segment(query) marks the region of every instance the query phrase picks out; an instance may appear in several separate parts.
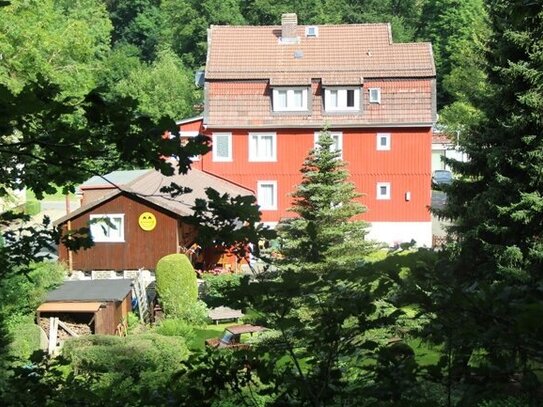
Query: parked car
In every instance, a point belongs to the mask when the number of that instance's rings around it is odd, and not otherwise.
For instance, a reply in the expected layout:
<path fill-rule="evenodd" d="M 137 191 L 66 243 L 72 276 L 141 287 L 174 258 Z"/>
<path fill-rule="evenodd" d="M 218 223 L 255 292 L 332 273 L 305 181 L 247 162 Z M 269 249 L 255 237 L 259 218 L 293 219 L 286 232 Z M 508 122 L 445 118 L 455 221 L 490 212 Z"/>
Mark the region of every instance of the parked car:
<path fill-rule="evenodd" d="M 249 324 L 245 324 L 241 325 L 234 325 L 226 328 L 220 338 L 207 339 L 205 343 L 207 347 L 216 348 L 245 349 L 249 348 L 249 344 L 241 342 L 242 335 L 248 334 L 252 336 L 253 334 L 267 330 L 263 327 Z"/>
<path fill-rule="evenodd" d="M 444 170 L 436 170 L 433 172 L 432 179 L 432 186 L 435 187 L 439 187 L 439 186 L 451 184 L 453 180 L 453 176 L 451 172 L 452 171 Z"/>

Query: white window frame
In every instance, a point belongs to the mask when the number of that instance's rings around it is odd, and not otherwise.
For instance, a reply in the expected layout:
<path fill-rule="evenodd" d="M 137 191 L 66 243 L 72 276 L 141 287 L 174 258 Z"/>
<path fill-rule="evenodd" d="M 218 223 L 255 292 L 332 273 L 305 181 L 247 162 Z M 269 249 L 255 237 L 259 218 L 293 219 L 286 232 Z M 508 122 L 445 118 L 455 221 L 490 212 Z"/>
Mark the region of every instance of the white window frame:
<path fill-rule="evenodd" d="M 180 131 L 179 134 L 179 138 L 180 136 L 181 143 L 188 142 L 188 139 L 194 138 L 198 136 L 200 132 L 196 131 Z M 191 161 L 200 161 L 201 157 L 200 155 L 197 155 L 189 157 Z"/>
<path fill-rule="evenodd" d="M 391 183 L 389 182 L 377 182 L 376 187 L 376 199 L 379 200 L 390 200 L 391 198 Z M 386 192 L 384 195 L 381 191 L 381 187 L 386 187 Z"/>
<path fill-rule="evenodd" d="M 337 137 L 337 149 L 339 149 L 340 153 L 340 159 L 344 158 L 343 157 L 343 132 L 339 131 L 328 131 L 328 132 L 332 138 Z M 318 148 L 318 142 L 320 135 L 323 131 L 315 131 L 314 134 L 314 148 Z M 331 145 L 331 149 L 333 152 L 332 148 L 334 147 L 334 144 Z"/>
<path fill-rule="evenodd" d="M 376 136 L 376 149 L 379 151 L 387 151 L 391 149 L 391 134 L 389 133 L 377 133 Z M 385 145 L 382 145 L 381 142 L 382 139 L 385 139 L 386 141 Z"/>
<path fill-rule="evenodd" d="M 325 97 L 324 104 L 326 112 L 341 112 L 360 111 L 360 87 L 330 87 L 325 89 L 324 95 Z M 347 106 L 347 91 L 354 91 L 354 106 Z M 332 105 L 332 92 L 337 92 L 337 106 Z"/>
<path fill-rule="evenodd" d="M 113 242 L 124 242 L 124 230 L 125 224 L 124 220 L 125 214 L 90 214 L 90 231 L 94 242 L 112 243 Z M 105 218 L 109 219 L 113 223 L 113 219 L 121 219 L 121 224 L 120 229 L 114 236 L 107 236 L 110 230 L 117 232 L 117 230 L 112 228 L 104 222 L 99 221 Z M 104 234 L 104 227 L 107 230 Z"/>
<path fill-rule="evenodd" d="M 277 197 L 278 196 L 277 189 L 277 181 L 271 180 L 265 180 L 263 181 L 257 181 L 257 199 L 260 210 L 277 210 L 278 206 Z M 270 186 L 271 185 L 273 189 L 272 198 L 273 202 L 269 203 L 268 202 L 264 203 L 262 201 L 263 194 L 262 192 L 264 187 Z"/>
<path fill-rule="evenodd" d="M 319 37 L 318 36 L 318 26 L 306 26 L 305 29 L 305 33 L 306 37 L 311 38 Z"/>
<path fill-rule="evenodd" d="M 370 88 L 368 89 L 369 97 L 369 103 L 373 103 L 380 104 L 381 102 L 381 90 L 382 89 L 378 88 L 373 87 L 375 88 Z"/>
<path fill-rule="evenodd" d="M 249 156 L 248 158 L 249 162 L 277 162 L 277 136 L 275 132 L 250 132 L 248 135 L 248 146 Z M 258 144 L 261 138 L 272 136 L 272 151 L 270 156 L 259 156 L 257 150 Z"/>
<path fill-rule="evenodd" d="M 214 132 L 212 135 L 212 157 L 214 162 L 230 162 L 233 160 L 232 155 L 232 132 Z M 228 156 L 224 157 L 218 156 L 218 152 L 213 146 L 217 145 L 217 137 L 227 137 L 228 143 Z"/>
<path fill-rule="evenodd" d="M 273 112 L 302 112 L 308 110 L 308 87 L 292 87 L 290 88 L 274 88 L 272 94 L 273 92 Z M 302 106 L 294 106 L 294 91 L 302 91 Z M 286 106 L 279 106 L 279 93 L 284 93 L 282 92 L 286 92 Z"/>

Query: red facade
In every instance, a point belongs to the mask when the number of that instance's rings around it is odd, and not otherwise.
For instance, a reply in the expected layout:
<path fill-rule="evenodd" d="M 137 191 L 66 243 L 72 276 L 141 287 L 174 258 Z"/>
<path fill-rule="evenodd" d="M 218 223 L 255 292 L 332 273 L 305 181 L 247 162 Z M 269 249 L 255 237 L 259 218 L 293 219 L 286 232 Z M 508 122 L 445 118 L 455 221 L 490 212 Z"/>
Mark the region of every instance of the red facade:
<path fill-rule="evenodd" d="M 264 222 L 277 222 L 283 218 L 293 216 L 288 210 L 291 205 L 290 194 L 301 180 L 300 169 L 305 158 L 314 146 L 316 134 L 326 127 L 335 138 L 357 190 L 363 195 L 359 201 L 368 208 L 363 218 L 372 224 L 377 239 L 392 243 L 414 239 L 420 244 L 431 244 L 431 217 L 428 209 L 431 201 L 431 134 L 436 115 L 435 94 L 435 71 L 430 43 L 394 44 L 391 39 L 390 26 L 386 24 L 299 26 L 295 15 L 286 15 L 281 26 L 256 27 L 212 26 L 208 32 L 208 55 L 205 76 L 205 108 L 201 118 L 179 121 L 181 137 L 190 137 L 200 133 L 210 136 L 214 143 L 212 152 L 195 161 L 194 166 L 209 173 L 218 175 L 256 192 Z M 265 142 L 266 157 L 254 157 L 258 140 Z M 269 190 L 274 190 L 276 201 L 269 209 L 262 202 L 270 202 Z"/>

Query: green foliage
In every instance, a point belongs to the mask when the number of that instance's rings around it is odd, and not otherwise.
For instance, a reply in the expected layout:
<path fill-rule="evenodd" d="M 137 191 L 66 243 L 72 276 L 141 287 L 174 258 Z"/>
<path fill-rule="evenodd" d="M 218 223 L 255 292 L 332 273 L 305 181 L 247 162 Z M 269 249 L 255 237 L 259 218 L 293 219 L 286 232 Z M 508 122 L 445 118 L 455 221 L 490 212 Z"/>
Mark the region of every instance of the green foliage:
<path fill-rule="evenodd" d="M 486 77 L 484 71 L 484 59 L 479 57 L 485 50 L 489 34 L 488 22 L 483 0 L 432 0 L 424 2 L 419 29 L 417 34 L 420 39 L 431 42 L 435 59 L 437 78 L 438 104 L 440 108 L 455 102 L 473 103 L 475 98 L 479 97 L 478 92 L 484 91 Z M 455 123 L 462 124 L 461 120 L 456 120 Z"/>
<path fill-rule="evenodd" d="M 208 306 L 212 307 L 216 307 L 229 304 L 228 293 L 232 290 L 240 286 L 243 276 L 240 274 L 220 274 L 216 275 L 212 274 L 204 274 L 202 277 L 204 281 L 204 294 L 203 299 Z"/>
<path fill-rule="evenodd" d="M 155 328 L 155 332 L 161 335 L 168 336 L 178 336 L 184 338 L 187 343 L 189 343 L 193 341 L 195 337 L 194 327 L 184 319 L 174 319 L 168 318 L 159 322 Z"/>
<path fill-rule="evenodd" d="M 156 288 L 165 314 L 171 317 L 181 317 L 192 307 L 196 306 L 198 295 L 197 280 L 195 271 L 186 255 L 182 254 L 171 254 L 160 259 L 156 267 Z"/>
<path fill-rule="evenodd" d="M 352 219 L 366 210 L 357 200 L 361 195 L 355 191 L 355 185 L 347 181 L 348 173 L 345 169 L 346 164 L 340 158 L 340 152 L 332 149 L 333 141 L 326 129 L 320 135 L 317 147 L 311 151 L 303 164 L 301 171 L 303 178 L 301 183 L 292 194 L 295 203 L 291 209 L 298 217 L 286 220 L 278 225 L 279 235 L 281 242 L 281 253 L 289 267 L 295 267 L 307 263 L 319 264 L 317 263 L 340 264 L 362 261 L 364 255 L 376 249 L 372 243 L 366 241 L 367 223 Z"/>
<path fill-rule="evenodd" d="M 30 200 L 25 202 L 25 214 L 29 215 L 30 216 L 34 216 L 40 213 L 41 211 L 41 204 L 39 201 L 35 200 Z"/>
<path fill-rule="evenodd" d="M 478 404 L 477 407 L 524 407 L 529 405 L 529 403 L 526 399 L 510 397 L 504 398 L 506 399 L 492 400 L 484 401 Z"/>
<path fill-rule="evenodd" d="M 30 3 L 25 1 L 15 0 L 9 6 L 0 8 L 0 48 L 2 52 L 0 63 L 0 84 L 5 85 L 17 95 L 29 83 L 41 77 L 60 87 L 62 97 L 71 96 L 81 98 L 94 86 L 96 73 L 99 62 L 106 54 L 109 48 L 109 36 L 111 25 L 103 3 L 97 0 L 84 0 L 73 3 L 61 0 L 37 0 Z"/>
<path fill-rule="evenodd" d="M 48 291 L 61 284 L 67 272 L 66 268 L 62 264 L 51 262 L 32 263 L 28 275 L 20 274 L 15 274 L 0 280 L 0 290 L 3 294 L 2 312 L 6 317 L 6 322 L 9 327 L 14 327 L 21 318 L 25 319 L 29 315 L 33 315 L 39 305 L 43 302 Z"/>
<path fill-rule="evenodd" d="M 193 86 L 192 74 L 185 69 L 180 59 L 172 51 L 164 50 L 158 53 L 157 58 L 151 65 L 143 64 L 132 69 L 125 78 L 119 81 L 114 87 L 113 93 L 125 97 L 131 96 L 138 101 L 138 110 L 157 121 L 164 117 L 174 120 L 192 115 L 197 94 Z"/>
<path fill-rule="evenodd" d="M 144 396 L 165 385 L 173 374 L 188 356 L 188 351 L 185 340 L 180 337 L 165 336 L 150 333 L 122 338 L 111 336 L 89 336 L 66 341 L 63 351 L 63 355 L 70 362 L 70 368 L 79 374 L 97 375 L 97 380 L 93 387 L 93 391 L 102 397 L 119 398 L 123 403 L 139 405 L 138 397 Z"/>
<path fill-rule="evenodd" d="M 9 347 L 9 355 L 21 361 L 25 361 L 29 359 L 32 354 L 40 349 L 41 329 L 33 322 L 31 317 L 29 322 L 23 323 L 18 323 L 10 330 L 11 336 L 13 340 Z"/>

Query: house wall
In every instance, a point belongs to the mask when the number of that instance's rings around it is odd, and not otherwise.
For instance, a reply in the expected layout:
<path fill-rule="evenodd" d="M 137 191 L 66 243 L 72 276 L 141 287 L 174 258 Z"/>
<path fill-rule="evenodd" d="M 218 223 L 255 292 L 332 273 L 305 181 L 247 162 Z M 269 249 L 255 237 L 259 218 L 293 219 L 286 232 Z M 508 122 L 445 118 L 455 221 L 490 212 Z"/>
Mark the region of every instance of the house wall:
<path fill-rule="evenodd" d="M 431 129 L 419 128 L 405 128 L 353 129 L 331 128 L 330 131 L 343 131 L 343 158 L 348 164 L 347 168 L 358 191 L 364 195 L 359 201 L 369 209 L 362 218 L 370 222 L 425 222 L 431 219 L 427 208 L 430 203 L 431 163 Z M 236 130 L 232 132 L 233 162 L 213 162 L 211 153 L 206 155 L 196 165 L 209 172 L 219 175 L 256 191 L 258 181 L 277 181 L 278 191 L 278 210 L 262 210 L 262 221 L 267 222 L 277 222 L 282 218 L 292 216 L 288 210 L 292 201 L 288 195 L 301 181 L 300 169 L 307 154 L 314 145 L 314 133 L 317 129 L 285 130 L 277 130 L 277 162 L 249 162 L 248 139 L 248 130 Z M 376 196 L 377 182 L 391 182 L 391 200 L 378 200 Z M 377 133 L 391 133 L 391 150 L 376 151 Z M 405 196 L 409 191 L 410 199 L 406 201 Z"/>
<path fill-rule="evenodd" d="M 103 197 L 114 190 L 115 188 L 111 187 L 113 188 L 98 188 L 86 189 L 86 188 L 82 190 L 81 206 L 85 205 L 89 203 L 97 200 Z"/>
<path fill-rule="evenodd" d="M 165 212 L 123 195 L 118 195 L 112 199 L 76 217 L 71 220 L 71 229 L 76 229 L 87 226 L 91 215 L 104 214 L 124 214 L 124 242 L 96 242 L 94 246 L 89 249 L 72 253 L 72 269 L 85 271 L 96 270 L 116 270 L 137 269 L 141 268 L 154 270 L 159 259 L 166 255 L 178 252 L 178 220 Z M 138 218 L 142 212 L 150 212 L 154 214 L 157 220 L 156 228 L 151 231 L 145 231 L 138 225 Z M 68 252 L 62 245 L 59 250 L 60 261 L 68 262 Z"/>

